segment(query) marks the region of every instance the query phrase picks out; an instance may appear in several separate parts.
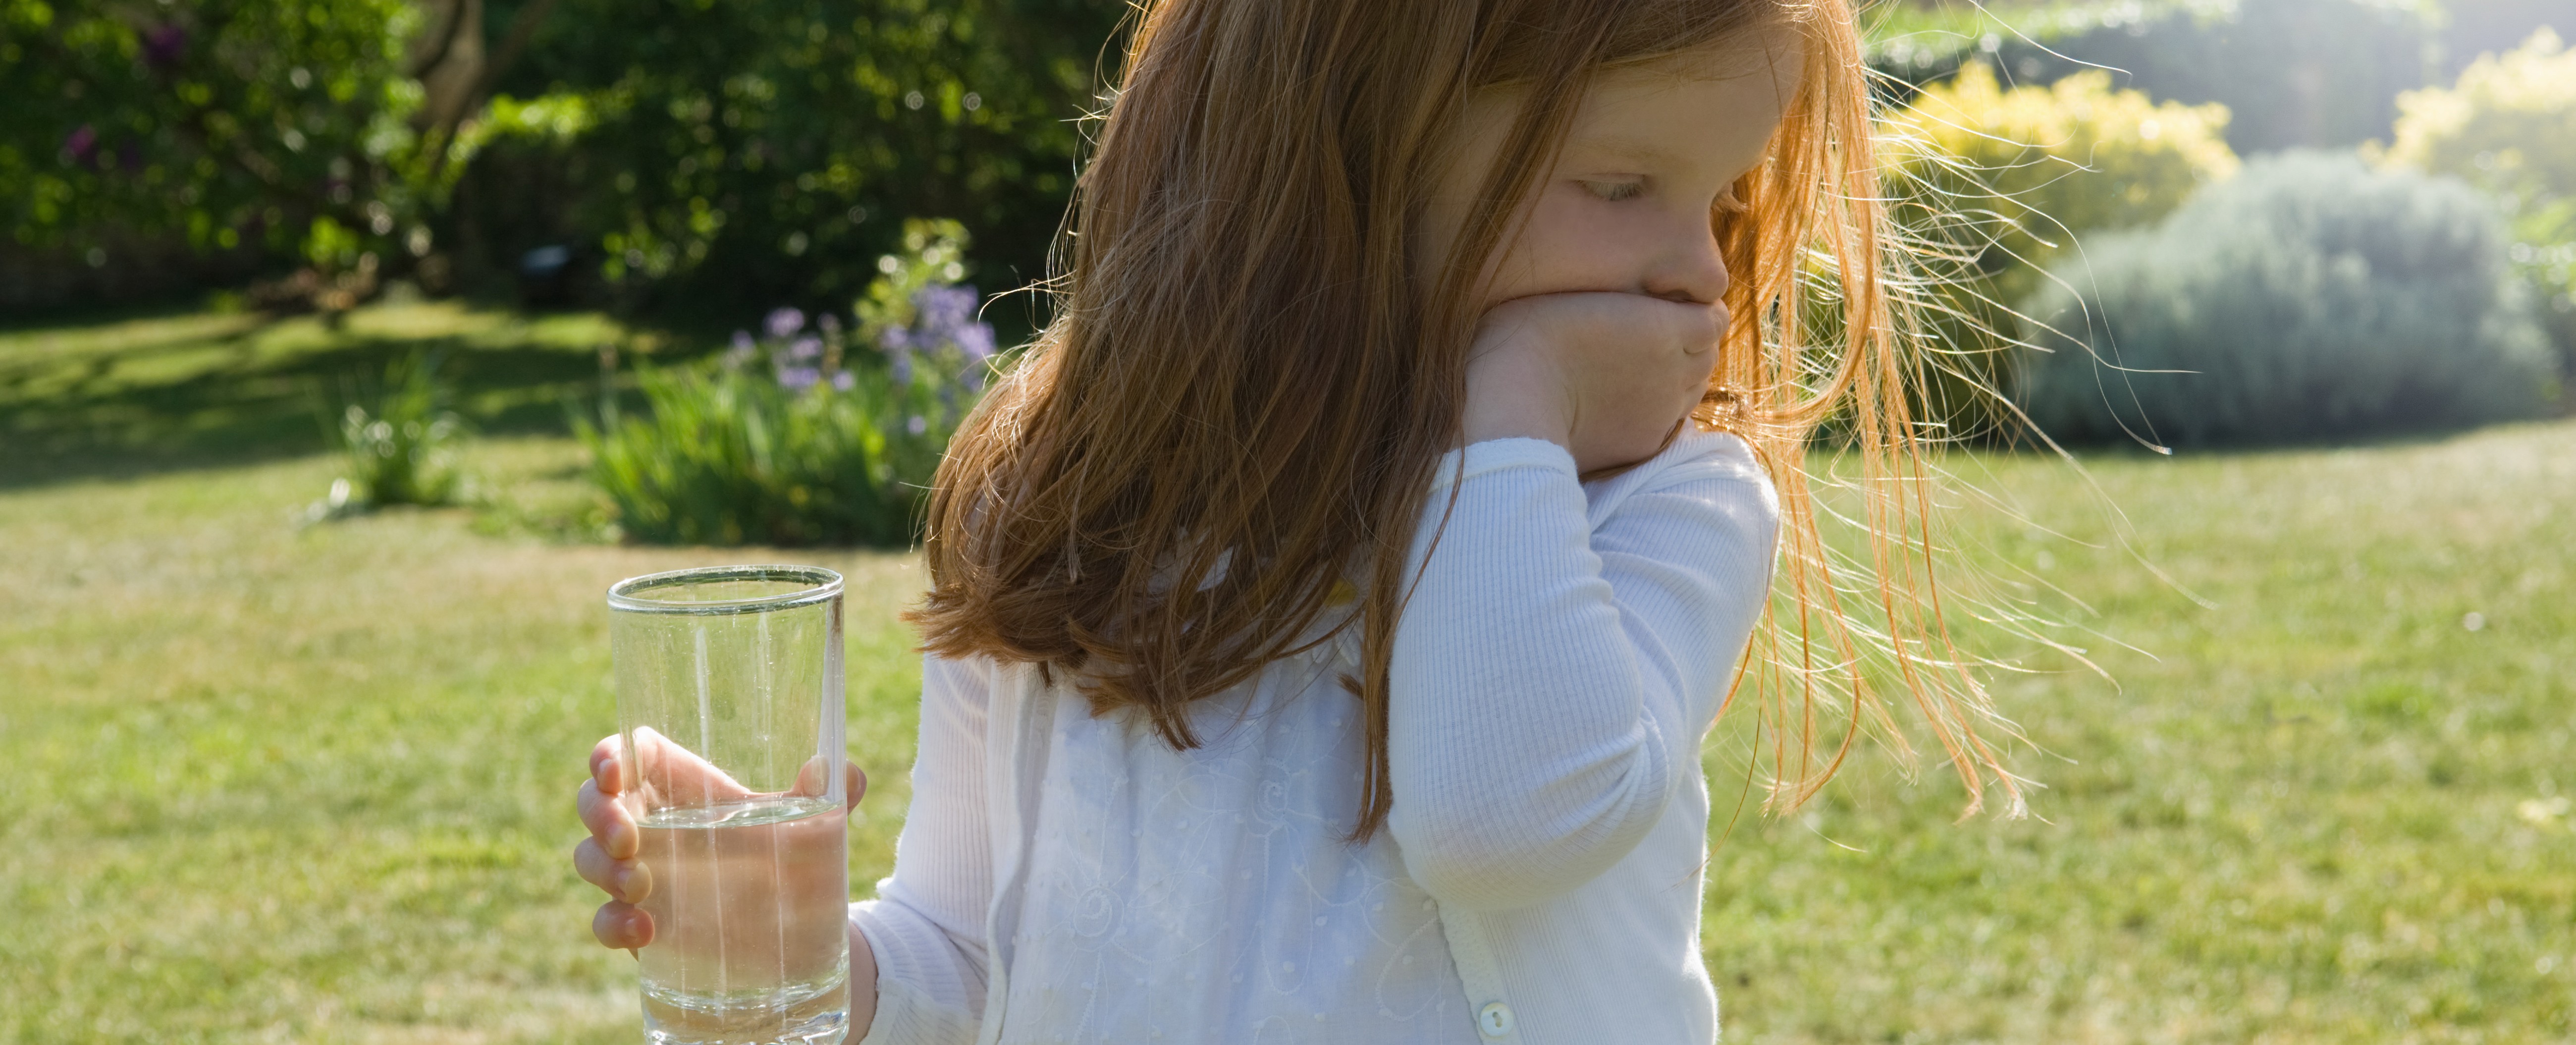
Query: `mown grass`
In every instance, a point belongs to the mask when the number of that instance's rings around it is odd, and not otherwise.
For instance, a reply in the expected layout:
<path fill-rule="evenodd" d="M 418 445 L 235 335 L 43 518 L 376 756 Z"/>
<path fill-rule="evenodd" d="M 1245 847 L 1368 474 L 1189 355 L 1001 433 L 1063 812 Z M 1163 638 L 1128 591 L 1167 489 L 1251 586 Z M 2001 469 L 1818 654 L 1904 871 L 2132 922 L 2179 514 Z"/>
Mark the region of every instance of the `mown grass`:
<path fill-rule="evenodd" d="M 569 804 L 590 744 L 613 727 L 602 592 L 615 578 L 697 563 L 776 560 L 777 553 L 564 546 L 478 533 L 465 510 L 395 511 L 298 530 L 291 516 L 334 471 L 329 457 L 111 482 L 79 481 L 0 494 L 0 661 L 0 786 L 13 808 L 0 837 L 0 1041 L 624 1041 L 636 1036 L 632 959 L 586 941 L 589 906 L 566 860 L 578 832 Z M 798 552 L 850 576 L 851 751 L 876 782 L 854 833 L 858 881 L 883 874 L 905 800 L 917 670 L 891 616 L 915 585 L 905 555 Z M 573 453 L 565 441 L 486 445 L 479 464 L 499 480 L 556 473 Z"/>
<path fill-rule="evenodd" d="M 2026 661 L 2050 672 L 2005 679 L 1999 699 L 2053 755 L 2021 762 L 2050 787 L 2035 798 L 2041 822 L 1946 824 L 1963 795 L 1929 767 L 1922 787 L 1903 788 L 1875 752 L 1805 817 L 1744 823 L 1716 854 L 1703 930 L 1736 1041 L 2564 1041 L 2576 1034 L 2576 840 L 2569 832 L 2571 675 L 2576 667 L 2576 426 L 2562 423 L 2371 448 L 2094 461 L 2099 499 L 2063 465 L 2033 458 L 1962 462 L 2016 512 L 1963 511 L 1960 537 L 2072 623 L 2098 628 L 2143 653 L 2079 634 L 2117 685 L 2040 655 Z M 2160 581 L 2111 538 L 2106 502 L 2134 524 L 2134 551 L 2209 606 Z M 1729 775 L 1746 726 L 1721 727 L 1711 767 Z"/>
<path fill-rule="evenodd" d="M 1957 535 L 2044 608 L 2146 651 L 2080 635 L 2117 685 L 2041 655 L 1997 690 L 2045 754 L 2023 752 L 2044 821 L 1951 823 L 1963 796 L 1931 766 L 1910 786 L 1871 748 L 1809 814 L 1774 822 L 1746 813 L 1714 853 L 1703 933 L 1733 1042 L 2560 1041 L 2576 1035 L 2576 836 L 2568 829 L 2570 672 L 2576 668 L 2576 423 L 2371 448 L 2090 461 L 2099 494 L 2063 463 L 2004 457 L 1953 461 L 2011 509 L 1963 508 Z M 0 458 L 0 790 L 16 811 L 0 830 L 0 1041 L 631 1042 L 638 1032 L 632 960 L 588 941 L 593 892 L 570 873 L 571 799 L 588 746 L 613 725 L 601 591 L 618 577 L 688 564 L 789 559 L 829 564 L 851 575 L 851 751 L 875 782 L 853 837 L 853 882 L 881 876 L 906 802 L 918 670 L 892 614 L 919 584 L 906 554 L 631 548 L 549 543 L 494 510 L 395 511 L 301 529 L 293 517 L 328 485 L 336 460 L 278 452 L 198 467 L 62 468 L 39 454 Z M 558 437 L 485 441 L 468 462 L 509 503 L 578 502 L 578 450 Z M 1730 717 L 1710 743 L 1715 790 L 1731 796 L 1750 722 Z M 2113 541 L 2105 505 L 2125 510 L 2136 556 Z"/>

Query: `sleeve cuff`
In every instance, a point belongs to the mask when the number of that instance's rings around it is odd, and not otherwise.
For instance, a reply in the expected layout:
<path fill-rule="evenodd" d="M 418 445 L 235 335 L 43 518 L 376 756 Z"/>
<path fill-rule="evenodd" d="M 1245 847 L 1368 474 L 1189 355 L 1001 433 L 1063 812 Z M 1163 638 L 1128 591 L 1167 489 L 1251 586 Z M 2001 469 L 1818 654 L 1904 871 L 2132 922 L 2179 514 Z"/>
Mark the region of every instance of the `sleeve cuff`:
<path fill-rule="evenodd" d="M 850 921 L 859 929 L 874 957 L 877 970 L 877 1004 L 869 1030 L 859 1045 L 923 1045 L 973 1042 L 980 1025 L 981 983 L 969 983 L 957 968 L 956 958 L 936 928 L 901 910 L 886 910 L 881 899 L 850 905 Z"/>

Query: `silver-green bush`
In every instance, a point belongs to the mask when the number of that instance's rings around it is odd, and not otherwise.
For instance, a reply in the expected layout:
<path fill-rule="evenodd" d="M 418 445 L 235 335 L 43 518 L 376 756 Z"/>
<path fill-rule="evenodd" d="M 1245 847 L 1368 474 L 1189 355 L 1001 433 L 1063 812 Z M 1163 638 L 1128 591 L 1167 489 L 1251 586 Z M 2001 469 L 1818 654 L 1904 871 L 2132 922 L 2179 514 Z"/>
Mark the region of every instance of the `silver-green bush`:
<path fill-rule="evenodd" d="M 2096 238 L 2054 270 L 2055 280 L 2025 307 L 2028 341 L 2043 350 L 2024 365 L 2016 394 L 2038 428 L 2063 442 L 2139 440 L 2163 446 L 2298 441 L 2467 425 L 2535 415 L 2556 395 L 2551 361 L 2526 296 L 2507 263 L 2507 237 L 2491 202 L 2458 181 L 2368 168 L 2348 154 L 2288 153 L 2254 163 L 2234 179 L 2211 186 L 2153 228 Z"/>

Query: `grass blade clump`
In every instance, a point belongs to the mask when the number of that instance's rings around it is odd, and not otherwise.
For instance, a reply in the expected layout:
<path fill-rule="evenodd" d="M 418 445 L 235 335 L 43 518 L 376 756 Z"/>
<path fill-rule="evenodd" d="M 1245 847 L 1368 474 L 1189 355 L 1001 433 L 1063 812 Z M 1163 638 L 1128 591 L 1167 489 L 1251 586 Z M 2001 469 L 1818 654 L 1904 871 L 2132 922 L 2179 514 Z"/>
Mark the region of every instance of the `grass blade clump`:
<path fill-rule="evenodd" d="M 450 390 L 437 376 L 438 358 L 415 351 L 388 364 L 375 410 L 353 401 L 344 408 L 337 425 L 337 441 L 346 459 L 347 474 L 335 481 L 327 498 L 307 510 L 313 520 L 343 516 L 394 505 L 440 506 L 458 503 L 464 485 L 456 454 L 466 432 L 463 420 L 449 408 Z"/>

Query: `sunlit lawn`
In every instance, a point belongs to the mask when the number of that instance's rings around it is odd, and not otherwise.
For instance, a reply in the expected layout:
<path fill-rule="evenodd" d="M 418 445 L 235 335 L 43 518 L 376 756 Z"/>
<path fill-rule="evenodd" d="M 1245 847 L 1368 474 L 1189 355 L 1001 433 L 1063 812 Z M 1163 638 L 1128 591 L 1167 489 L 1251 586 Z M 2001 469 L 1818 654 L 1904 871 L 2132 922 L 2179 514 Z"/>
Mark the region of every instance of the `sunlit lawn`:
<path fill-rule="evenodd" d="M 2026 518 L 1978 507 L 1963 513 L 1961 538 L 1991 554 L 2000 582 L 2045 580 L 2040 603 L 2146 653 L 2083 635 L 2117 685 L 2039 655 L 1999 695 L 2048 755 L 2023 752 L 2044 821 L 1951 823 L 1962 795 L 1930 769 L 1909 787 L 1871 750 L 1812 815 L 1770 822 L 1748 813 L 1714 855 L 1704 930 L 1731 1041 L 2564 1041 L 2576 1034 L 2576 845 L 2568 812 L 2576 634 L 2576 424 L 2558 423 L 2375 448 L 2091 461 L 2099 496 L 2064 464 L 2028 458 L 1957 462 Z M 276 451 L 157 466 L 148 447 L 94 466 L 12 451 L 0 474 L 0 788 L 17 811 L 0 829 L 0 1041 L 637 1041 L 633 960 L 588 942 L 591 891 L 570 873 L 571 799 L 589 744 L 612 727 L 602 589 L 618 577 L 681 565 L 793 558 L 851 573 L 852 754 L 875 781 L 854 839 L 854 882 L 882 875 L 906 800 L 917 669 L 891 616 L 920 582 L 911 556 L 884 553 L 627 548 L 549 543 L 497 511 L 399 511 L 303 529 L 291 519 L 329 485 L 334 461 Z M 472 455 L 487 489 L 522 505 L 578 502 L 577 450 L 558 437 L 488 439 Z M 1731 797 L 1748 723 L 1730 718 L 1710 743 L 1717 792 Z M 2207 603 L 2199 606 L 2110 541 L 2105 503 L 2127 512 L 2137 554 Z M 32 374 L 25 333 L 0 336 L 0 366 Z"/>
<path fill-rule="evenodd" d="M 1706 946 L 1739 1041 L 2568 1041 L 2576 1031 L 2576 840 L 2569 832 L 2576 670 L 2576 426 L 2564 422 L 2377 448 L 2097 461 L 2091 471 L 2135 526 L 2137 552 L 2212 606 L 2202 609 L 2119 551 L 2046 538 L 2042 528 L 2108 539 L 2100 504 L 2063 465 L 2029 459 L 2000 464 L 1985 485 L 2019 502 L 2029 524 L 1974 511 L 1962 536 L 2094 608 L 2072 616 L 2153 656 L 2080 637 L 2119 683 L 2063 672 L 2006 682 L 2000 699 L 2055 756 L 2023 763 L 2049 785 L 2036 807 L 2049 822 L 1944 824 L 1960 803 L 1957 786 L 1889 787 L 1886 772 L 1864 770 L 1812 817 L 1742 829 L 1718 856 L 1705 920 Z"/>

